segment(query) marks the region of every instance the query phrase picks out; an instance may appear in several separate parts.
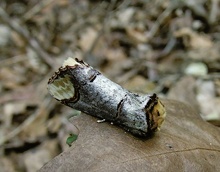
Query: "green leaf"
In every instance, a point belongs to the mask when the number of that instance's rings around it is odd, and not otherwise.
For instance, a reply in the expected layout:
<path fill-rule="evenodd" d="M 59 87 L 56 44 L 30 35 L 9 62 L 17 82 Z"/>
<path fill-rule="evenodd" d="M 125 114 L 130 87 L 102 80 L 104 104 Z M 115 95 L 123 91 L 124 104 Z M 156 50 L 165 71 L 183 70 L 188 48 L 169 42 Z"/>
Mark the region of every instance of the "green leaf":
<path fill-rule="evenodd" d="M 77 140 L 78 137 L 79 136 L 71 133 L 67 139 L 66 142 L 67 145 L 68 143 L 69 147 L 71 147 L 73 142 Z"/>

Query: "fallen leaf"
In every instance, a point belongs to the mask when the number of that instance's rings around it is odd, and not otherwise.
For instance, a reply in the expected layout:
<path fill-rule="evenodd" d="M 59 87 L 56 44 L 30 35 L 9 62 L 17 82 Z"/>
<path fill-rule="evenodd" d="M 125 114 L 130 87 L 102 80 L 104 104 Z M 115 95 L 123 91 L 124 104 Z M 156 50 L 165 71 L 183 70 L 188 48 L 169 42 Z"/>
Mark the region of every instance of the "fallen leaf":
<path fill-rule="evenodd" d="M 129 7 L 131 8 L 128 8 L 121 10 L 117 13 L 118 22 L 125 26 L 127 26 L 131 20 L 131 19 L 135 12 L 135 9 L 133 7 Z"/>
<path fill-rule="evenodd" d="M 47 124 L 47 128 L 50 133 L 54 133 L 58 132 L 61 127 L 62 123 L 62 118 L 59 116 L 57 115 L 52 118 L 48 120 Z"/>
<path fill-rule="evenodd" d="M 190 76 L 183 76 L 180 80 L 176 82 L 174 86 L 172 87 L 171 88 L 168 93 L 167 98 L 180 101 L 190 105 L 199 112 L 199 106 L 198 102 L 196 98 L 196 81 L 194 77 Z"/>
<path fill-rule="evenodd" d="M 80 39 L 79 44 L 82 49 L 82 50 L 87 51 L 89 50 L 94 42 L 94 41 L 96 38 L 98 34 L 98 32 L 92 28 L 88 28 L 84 31 L 86 32 L 83 32 Z"/>
<path fill-rule="evenodd" d="M 0 162 L 1 172 L 15 172 L 16 171 L 15 168 L 15 164 L 14 166 L 13 161 L 5 157 L 1 157 L 0 160 Z"/>
<path fill-rule="evenodd" d="M 125 29 L 127 30 L 126 31 L 128 35 L 135 44 L 141 43 L 145 43 L 149 40 L 148 39 L 146 35 L 143 31 L 140 31 L 134 28 L 130 27 L 129 27 Z"/>
<path fill-rule="evenodd" d="M 26 103 L 24 102 L 10 102 L 12 103 L 8 103 L 4 104 L 3 109 L 3 118 L 4 124 L 6 127 L 10 127 L 12 122 L 13 115 L 16 115 L 20 113 L 21 114 L 25 112 L 26 108 Z"/>
<path fill-rule="evenodd" d="M 24 153 L 24 163 L 25 167 L 28 172 L 35 172 L 43 165 L 49 160 L 52 158 L 59 152 L 57 148 L 57 144 L 58 144 L 57 140 L 48 140 L 50 141 L 45 141 L 42 145 L 34 149 L 34 151 L 32 150 L 30 150 Z"/>
<path fill-rule="evenodd" d="M 202 60 L 206 62 L 212 62 L 218 60 L 219 60 L 219 48 L 218 44 L 215 44 L 207 34 L 200 34 L 188 28 L 182 28 L 174 33 L 175 36 L 177 37 L 181 37 L 183 40 L 185 46 L 188 50 L 186 54 L 189 59 L 198 60 Z"/>
<path fill-rule="evenodd" d="M 135 76 L 125 83 L 123 86 L 128 90 L 139 93 L 141 89 L 141 91 L 142 93 L 147 92 L 152 92 L 152 90 L 154 90 L 156 86 L 155 85 L 154 83 L 148 80 L 142 76 L 141 75 L 137 75 Z"/>
<path fill-rule="evenodd" d="M 185 46 L 189 47 L 191 49 L 202 49 L 200 48 L 206 49 L 211 48 L 213 46 L 213 42 L 211 40 L 207 35 L 203 34 L 199 34 L 188 28 L 183 28 L 179 30 L 174 33 L 175 36 L 178 37 L 182 37 L 184 41 Z"/>
<path fill-rule="evenodd" d="M 215 86 L 213 81 L 201 81 L 201 80 L 197 82 L 198 87 L 197 92 L 198 92 L 196 97 L 200 105 L 201 115 L 203 119 L 210 122 L 215 125 L 220 126 L 220 105 L 219 107 L 220 102 L 220 98 L 215 96 Z"/>
<path fill-rule="evenodd" d="M 34 142 L 38 140 L 41 137 L 47 134 L 47 129 L 45 123 L 48 117 L 49 113 L 47 107 L 41 106 L 36 113 L 37 114 L 32 114 L 33 121 L 28 124 L 19 134 L 19 138 L 27 142 Z M 29 118 L 30 122 L 32 119 Z M 24 123 L 23 125 L 25 125 Z"/>
<path fill-rule="evenodd" d="M 136 171 L 140 172 L 151 171 L 220 171 L 220 134 L 220 129 L 202 120 L 200 116 L 190 107 L 180 102 L 168 100 L 163 101 L 167 110 L 167 117 L 161 131 L 155 134 L 154 137 L 147 139 L 142 139 L 135 137 L 121 129 L 108 123 L 96 123 L 97 119 L 87 115 L 82 115 L 72 121 L 81 130 L 77 140 L 69 150 L 60 154 L 40 169 L 40 172 L 49 171 L 66 171 L 64 172 L 82 171 L 99 172 L 103 171 L 114 172 L 118 171 L 122 172 L 127 171 Z"/>
<path fill-rule="evenodd" d="M 123 28 L 128 27 L 126 26 L 130 23 L 133 16 L 135 12 L 134 8 L 130 7 L 130 8 L 120 10 L 117 12 L 116 13 L 115 18 L 111 18 L 109 21 L 109 24 L 111 28 Z"/>

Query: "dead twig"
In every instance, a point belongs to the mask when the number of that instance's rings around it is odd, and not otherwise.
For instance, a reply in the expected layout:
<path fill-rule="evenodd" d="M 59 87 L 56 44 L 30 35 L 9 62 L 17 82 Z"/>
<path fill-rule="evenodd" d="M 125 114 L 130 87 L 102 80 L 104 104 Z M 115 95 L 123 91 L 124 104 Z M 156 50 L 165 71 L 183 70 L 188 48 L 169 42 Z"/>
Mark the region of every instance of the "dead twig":
<path fill-rule="evenodd" d="M 23 92 L 19 94 L 15 92 L 16 93 L 12 95 L 8 94 L 12 97 L 6 97 L 14 101 L 19 99 L 32 99 L 32 104 L 34 98 L 41 100 L 36 102 L 40 102 L 38 110 L 30 116 L 21 124 L 15 129 L 9 133 L 5 136 L 1 138 L 0 139 L 0 146 L 1 146 L 6 142 L 17 136 L 20 133 L 27 127 L 31 125 L 35 120 L 35 119 L 43 113 L 49 113 L 55 107 L 56 103 L 53 101 L 52 101 L 51 97 L 48 97 L 47 89 L 45 89 L 45 84 L 48 79 L 48 75 L 49 77 L 52 73 L 51 72 L 44 78 L 35 86 L 32 85 L 27 87 L 27 88 L 22 90 Z M 5 101 L 10 101 L 6 99 L 0 99 L 0 103 L 5 103 Z M 33 93 L 35 93 L 35 98 L 33 95 Z"/>
<path fill-rule="evenodd" d="M 54 1 L 56 0 L 42 0 L 42 1 L 38 3 L 32 8 L 27 12 L 26 13 L 22 19 L 25 21 L 29 20 L 35 15 L 41 11 L 43 9 Z"/>
<path fill-rule="evenodd" d="M 157 19 L 154 24 L 150 30 L 148 34 L 148 39 L 151 40 L 155 35 L 158 31 L 160 27 L 160 26 L 171 14 L 174 8 L 175 7 L 171 6 L 167 8 L 162 12 L 162 13 Z"/>
<path fill-rule="evenodd" d="M 10 140 L 15 137 L 33 122 L 34 122 L 34 121 L 40 114 L 45 113 L 45 109 L 48 112 L 50 112 L 54 107 L 56 103 L 52 101 L 52 99 L 47 97 L 43 100 L 42 104 L 38 110 L 30 116 L 20 125 L 15 129 L 3 137 L 1 137 L 0 142 L 0 146 L 1 146 L 6 142 Z"/>
<path fill-rule="evenodd" d="M 43 49 L 40 45 L 38 41 L 34 38 L 30 36 L 29 32 L 23 27 L 20 26 L 20 22 L 15 21 L 10 18 L 3 8 L 0 7 L 0 19 L 6 24 L 13 30 L 19 34 L 30 46 L 39 56 L 47 64 L 52 68 L 54 68 L 55 64 L 55 62 Z"/>
<path fill-rule="evenodd" d="M 27 60 L 27 55 L 26 57 L 23 53 L 22 55 L 18 55 L 13 57 L 2 60 L 0 60 L 0 67 L 3 67 L 12 65 L 17 63 L 22 62 Z"/>
<path fill-rule="evenodd" d="M 209 18 L 208 19 L 210 24 L 212 24 L 216 22 L 217 20 L 217 18 L 219 10 L 219 4 L 218 6 L 219 0 L 212 0 L 211 2 L 211 6 Z"/>

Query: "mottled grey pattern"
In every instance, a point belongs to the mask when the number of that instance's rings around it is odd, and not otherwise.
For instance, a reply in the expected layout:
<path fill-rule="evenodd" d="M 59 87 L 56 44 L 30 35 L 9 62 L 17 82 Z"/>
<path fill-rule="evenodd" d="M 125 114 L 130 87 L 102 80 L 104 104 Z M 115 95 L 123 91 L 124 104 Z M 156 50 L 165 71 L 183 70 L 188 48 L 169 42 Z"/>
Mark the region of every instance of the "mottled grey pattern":
<path fill-rule="evenodd" d="M 62 70 L 58 76 L 64 76 L 69 75 L 71 82 L 79 96 L 73 102 L 71 99 L 67 99 L 61 100 L 62 103 L 73 108 L 96 117 L 107 120 L 119 125 L 128 131 L 136 135 L 143 136 L 148 136 L 152 131 L 156 131 L 159 126 L 156 121 L 154 116 L 156 115 L 157 118 L 164 115 L 159 113 L 166 111 L 161 111 L 160 109 L 155 111 L 155 106 L 158 105 L 158 99 L 156 95 L 148 96 L 141 96 L 130 92 L 110 80 L 91 67 L 85 64 L 81 61 L 77 61 L 80 65 L 76 64 L 73 66 L 66 66 L 66 70 Z M 51 80 L 49 84 L 54 84 Z M 156 114 L 152 113 L 156 112 Z"/>

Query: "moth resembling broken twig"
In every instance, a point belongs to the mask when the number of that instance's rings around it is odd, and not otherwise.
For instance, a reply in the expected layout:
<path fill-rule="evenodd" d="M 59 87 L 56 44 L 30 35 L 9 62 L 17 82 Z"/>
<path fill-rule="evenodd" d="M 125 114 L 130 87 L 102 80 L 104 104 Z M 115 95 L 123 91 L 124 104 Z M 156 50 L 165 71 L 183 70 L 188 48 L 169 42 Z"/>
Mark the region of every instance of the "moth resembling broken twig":
<path fill-rule="evenodd" d="M 78 59 L 68 58 L 54 75 L 48 80 L 48 91 L 54 98 L 63 104 L 85 113 L 116 124 L 135 135 L 146 137 L 152 133 L 159 130 L 165 118 L 166 114 L 164 106 L 159 99 L 156 94 L 150 95 L 140 95 L 132 93 L 113 82 L 104 76 L 99 72 L 83 61 Z"/>

